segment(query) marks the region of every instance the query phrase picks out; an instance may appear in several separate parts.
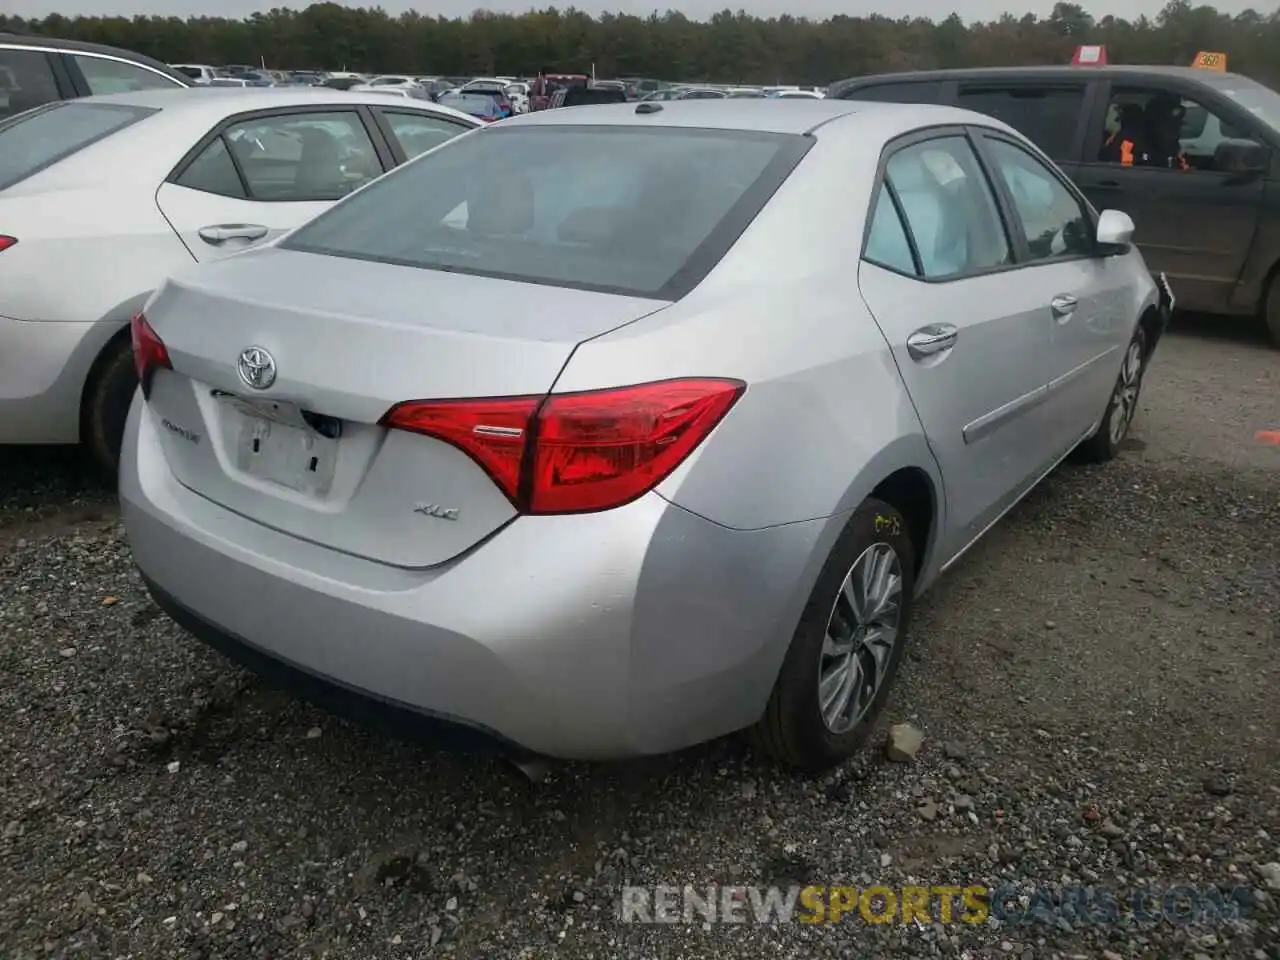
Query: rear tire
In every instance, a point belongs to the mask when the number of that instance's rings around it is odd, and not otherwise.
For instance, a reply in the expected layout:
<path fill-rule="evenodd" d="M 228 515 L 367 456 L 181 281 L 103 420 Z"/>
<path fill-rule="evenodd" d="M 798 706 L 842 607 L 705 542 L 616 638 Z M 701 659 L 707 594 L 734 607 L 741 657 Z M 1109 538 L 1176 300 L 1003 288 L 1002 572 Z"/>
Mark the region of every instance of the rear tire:
<path fill-rule="evenodd" d="M 133 360 L 130 340 L 125 338 L 110 344 L 98 360 L 90 376 L 82 402 L 81 437 L 94 464 L 114 481 L 118 470 L 120 449 L 128 413 L 138 382 Z"/>
<path fill-rule="evenodd" d="M 823 567 L 798 624 L 763 717 L 751 731 L 754 744 L 780 762 L 808 773 L 819 773 L 850 757 L 861 747 L 883 709 L 907 641 L 915 582 L 914 552 L 905 517 L 891 505 L 869 498 L 854 512 Z M 844 647 L 850 648 L 844 682 L 826 687 L 835 702 L 836 690 L 849 686 L 853 699 L 843 713 L 830 708 L 824 717 L 821 687 L 824 679 L 835 681 Z M 867 570 L 878 571 L 890 588 L 880 592 L 862 587 Z M 890 619 L 893 623 L 891 642 L 885 645 Z M 852 576 L 854 597 L 845 592 Z M 886 612 L 883 616 L 871 616 L 877 606 Z"/>
<path fill-rule="evenodd" d="M 1145 330 L 1138 325 L 1126 350 L 1122 364 L 1101 422 L 1095 434 L 1081 443 L 1074 452 L 1074 460 L 1091 463 L 1101 463 L 1114 459 L 1128 435 L 1136 413 L 1148 355 Z"/>

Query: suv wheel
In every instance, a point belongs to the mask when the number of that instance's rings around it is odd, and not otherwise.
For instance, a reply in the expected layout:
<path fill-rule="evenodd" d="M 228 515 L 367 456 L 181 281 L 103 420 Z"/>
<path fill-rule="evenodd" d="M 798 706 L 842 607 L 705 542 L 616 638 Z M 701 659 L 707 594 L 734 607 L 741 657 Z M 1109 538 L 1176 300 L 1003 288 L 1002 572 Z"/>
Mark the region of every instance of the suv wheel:
<path fill-rule="evenodd" d="M 1270 283 L 1264 303 L 1262 314 L 1274 346 L 1280 347 L 1280 273 Z"/>

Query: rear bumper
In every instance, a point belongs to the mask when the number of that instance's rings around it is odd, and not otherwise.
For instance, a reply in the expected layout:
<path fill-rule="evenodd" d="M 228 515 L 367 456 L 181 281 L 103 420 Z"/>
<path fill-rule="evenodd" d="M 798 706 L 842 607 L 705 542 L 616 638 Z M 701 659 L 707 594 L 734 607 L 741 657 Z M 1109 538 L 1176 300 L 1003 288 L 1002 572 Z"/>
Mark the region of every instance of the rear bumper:
<path fill-rule="evenodd" d="M 136 560 L 159 604 L 187 629 L 265 674 L 273 674 L 330 706 L 338 699 L 393 713 L 456 723 L 539 754 L 565 758 L 608 759 L 674 750 L 748 726 L 760 716 L 824 550 L 825 520 L 746 532 L 720 527 L 650 494 L 623 508 L 594 515 L 519 518 L 461 557 L 429 570 L 407 570 L 365 561 L 281 534 L 223 509 L 178 484 L 167 467 L 149 412 L 135 399 L 122 453 L 120 487 L 123 515 Z"/>

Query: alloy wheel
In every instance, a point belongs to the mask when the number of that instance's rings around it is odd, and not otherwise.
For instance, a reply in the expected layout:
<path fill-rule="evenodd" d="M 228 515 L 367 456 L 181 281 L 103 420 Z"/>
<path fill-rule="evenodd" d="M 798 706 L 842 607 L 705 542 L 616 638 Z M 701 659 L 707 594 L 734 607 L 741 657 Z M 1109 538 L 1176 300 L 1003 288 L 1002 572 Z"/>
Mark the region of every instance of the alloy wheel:
<path fill-rule="evenodd" d="M 1142 348 L 1140 342 L 1134 341 L 1129 346 L 1118 378 L 1112 406 L 1112 413 L 1109 428 L 1111 441 L 1113 446 L 1121 443 L 1126 435 L 1136 413 L 1142 368 Z"/>
<path fill-rule="evenodd" d="M 829 618 L 820 658 L 818 682 L 819 705 L 824 724 L 831 733 L 839 735 L 851 730 L 866 714 L 881 688 L 899 636 L 902 612 L 903 570 L 897 552 L 888 543 L 875 543 L 861 553 L 845 577 Z"/>

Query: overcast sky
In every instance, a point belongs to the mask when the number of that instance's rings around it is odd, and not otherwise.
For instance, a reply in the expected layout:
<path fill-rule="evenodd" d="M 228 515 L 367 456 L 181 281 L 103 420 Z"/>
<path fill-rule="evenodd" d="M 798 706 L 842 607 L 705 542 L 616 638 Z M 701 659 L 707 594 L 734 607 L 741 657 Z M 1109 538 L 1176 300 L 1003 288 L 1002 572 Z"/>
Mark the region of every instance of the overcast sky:
<path fill-rule="evenodd" d="M 716 0 L 687 0 L 681 3 L 656 5 L 659 11 L 671 6 L 694 18 L 703 19 L 720 9 L 741 7 L 750 13 L 763 16 L 785 13 L 821 18 L 837 14 L 860 15 L 878 13 L 895 16 L 923 16 L 940 20 L 956 10 L 966 20 L 993 20 L 1005 12 L 1047 14 L 1052 8 L 1054 0 L 968 0 L 958 7 L 949 0 L 758 0 L 723 2 Z M 131 15 L 136 14 L 245 16 L 256 10 L 266 11 L 276 6 L 306 7 L 306 3 L 271 2 L 267 0 L 0 0 L 0 11 L 30 17 L 40 17 L 55 12 L 65 15 Z M 383 0 L 381 5 L 393 15 L 412 8 L 429 15 L 465 16 L 481 5 L 499 12 L 521 12 L 533 5 L 524 0 L 496 0 L 488 5 L 471 0 L 439 0 L 425 7 L 408 0 Z M 1157 13 L 1166 0 L 1115 0 L 1105 6 L 1087 2 L 1082 5 L 1097 17 L 1111 14 L 1128 18 Z M 592 14 L 608 11 L 647 15 L 656 8 L 652 0 L 580 0 L 575 6 Z M 1251 4 L 1239 0 L 1222 0 L 1214 6 L 1235 13 Z M 370 0 L 364 3 L 347 3 L 351 6 L 375 6 Z M 550 6 L 550 0 L 535 5 Z"/>

